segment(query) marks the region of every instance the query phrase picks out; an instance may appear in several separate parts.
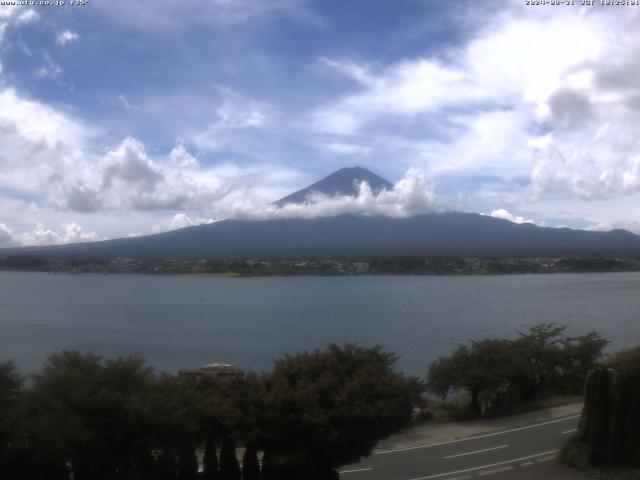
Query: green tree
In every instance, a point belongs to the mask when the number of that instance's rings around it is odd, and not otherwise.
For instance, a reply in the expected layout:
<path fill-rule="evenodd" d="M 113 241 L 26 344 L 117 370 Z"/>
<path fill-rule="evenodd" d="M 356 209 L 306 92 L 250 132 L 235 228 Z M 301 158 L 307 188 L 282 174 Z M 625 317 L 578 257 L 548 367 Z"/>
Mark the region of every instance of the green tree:
<path fill-rule="evenodd" d="M 242 480 L 260 480 L 260 470 L 256 446 L 250 444 L 246 446 L 245 451 L 243 455 L 242 466 Z"/>
<path fill-rule="evenodd" d="M 144 419 L 145 394 L 152 379 L 150 370 L 139 357 L 134 357 L 104 361 L 98 356 L 66 351 L 49 357 L 41 374 L 36 377 L 29 400 L 30 431 L 29 436 L 36 463 L 40 462 L 63 467 L 70 464 L 75 480 L 112 478 L 116 472 L 123 478 L 138 471 L 148 457 L 148 427 Z"/>
<path fill-rule="evenodd" d="M 606 461 L 607 448 L 609 441 L 612 398 L 612 372 L 605 368 L 600 368 L 593 372 L 594 378 L 593 397 L 590 412 L 592 419 L 587 437 L 587 441 L 591 448 L 590 455 L 590 460 L 593 465 L 604 465 Z"/>
<path fill-rule="evenodd" d="M 571 338 L 566 338 L 562 340 L 563 357 L 561 368 L 561 385 L 567 392 L 571 393 L 582 392 L 584 388 L 587 377 L 592 370 L 597 367 L 605 348 L 610 343 L 596 332 L 591 332 L 585 335 Z"/>
<path fill-rule="evenodd" d="M 236 444 L 230 436 L 225 436 L 222 442 L 220 457 L 220 476 L 221 480 L 241 480 L 241 473 L 236 454 Z"/>
<path fill-rule="evenodd" d="M 414 405 L 419 393 L 418 382 L 395 372 L 391 369 L 396 357 L 383 351 L 382 347 L 363 348 L 352 345 L 332 345 L 325 351 L 306 352 L 276 360 L 273 372 L 265 378 L 264 415 L 259 426 L 262 433 L 260 444 L 264 450 L 263 475 L 265 479 L 312 478 L 316 476 L 335 476 L 332 469 L 353 462 L 370 453 L 378 441 L 400 430 L 410 422 Z"/>
<path fill-rule="evenodd" d="M 513 385 L 513 379 L 519 376 L 518 366 L 522 363 L 517 356 L 517 352 L 512 341 L 497 339 L 488 339 L 471 342 L 470 348 L 460 344 L 451 356 L 440 358 L 431 364 L 427 377 L 427 387 L 433 393 L 445 398 L 450 392 L 462 390 L 468 391 L 470 395 L 470 410 L 479 414 L 482 410 L 480 398 L 483 397 L 495 407 L 499 400 L 507 398 Z"/>
<path fill-rule="evenodd" d="M 149 389 L 145 401 L 145 418 L 150 440 L 149 445 L 153 450 L 162 452 L 162 459 L 164 464 L 175 463 L 170 468 L 177 470 L 180 479 L 190 479 L 197 470 L 197 461 L 195 455 L 196 448 L 206 440 L 203 432 L 205 428 L 203 424 L 205 417 L 201 400 L 201 394 L 196 385 L 192 380 L 167 374 L 163 374 L 156 379 Z M 172 459 L 171 463 L 168 458 Z"/>
<path fill-rule="evenodd" d="M 562 368 L 565 364 L 566 356 L 561 348 L 562 340 L 560 336 L 565 330 L 566 326 L 559 326 L 553 323 L 544 323 L 531 328 L 525 333 L 520 332 L 520 337 L 517 341 L 517 348 L 526 358 L 525 366 L 526 370 L 521 377 L 519 382 L 524 400 L 531 400 L 541 395 L 548 386 L 557 388 L 560 383 Z"/>
<path fill-rule="evenodd" d="M 22 391 L 23 380 L 21 376 L 16 372 L 14 363 L 11 361 L 0 363 L 0 478 L 12 478 L 9 476 L 13 471 L 13 464 L 16 460 L 15 455 L 17 455 L 19 447 L 19 435 L 18 430 L 20 426 L 19 422 L 20 418 L 20 399 Z"/>
<path fill-rule="evenodd" d="M 212 434 L 206 435 L 205 448 L 203 462 L 203 469 L 202 480 L 219 480 L 220 476 L 215 440 Z"/>
<path fill-rule="evenodd" d="M 182 448 L 178 456 L 178 480 L 197 480 L 198 476 L 198 462 L 194 448 L 187 443 Z"/>

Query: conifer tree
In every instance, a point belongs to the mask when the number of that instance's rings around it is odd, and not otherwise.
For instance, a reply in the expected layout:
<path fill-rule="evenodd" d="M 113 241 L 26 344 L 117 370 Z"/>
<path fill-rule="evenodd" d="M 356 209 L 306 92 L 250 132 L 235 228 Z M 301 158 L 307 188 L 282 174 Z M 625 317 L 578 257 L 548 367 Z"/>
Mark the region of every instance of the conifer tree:
<path fill-rule="evenodd" d="M 247 446 L 243 456 L 242 467 L 242 480 L 260 480 L 260 471 L 258 458 L 257 453 L 257 449 L 251 444 Z"/>
<path fill-rule="evenodd" d="M 612 466 L 618 466 L 622 464 L 628 444 L 627 439 L 627 431 L 626 426 L 628 419 L 631 392 L 629 384 L 625 375 L 618 373 L 613 377 L 612 394 L 612 405 L 610 423 L 610 429 L 608 439 L 606 464 Z"/>
<path fill-rule="evenodd" d="M 202 480 L 219 480 L 220 478 L 219 466 L 217 454 L 215 441 L 212 435 L 208 435 L 205 444 L 205 449 L 203 463 L 203 471 Z"/>
<path fill-rule="evenodd" d="M 611 372 L 606 368 L 601 368 L 596 371 L 596 379 L 593 403 L 591 409 L 591 426 L 587 440 L 591 448 L 590 461 L 595 465 L 604 465 L 606 462 L 606 455 L 610 429 L 611 399 Z"/>
<path fill-rule="evenodd" d="M 235 443 L 229 436 L 225 436 L 222 443 L 220 457 L 220 476 L 221 480 L 241 480 L 241 473 L 236 454 L 236 448 Z"/>
<path fill-rule="evenodd" d="M 198 462 L 194 449 L 187 446 L 185 446 L 180 453 L 178 460 L 178 480 L 197 480 L 198 476 Z"/>

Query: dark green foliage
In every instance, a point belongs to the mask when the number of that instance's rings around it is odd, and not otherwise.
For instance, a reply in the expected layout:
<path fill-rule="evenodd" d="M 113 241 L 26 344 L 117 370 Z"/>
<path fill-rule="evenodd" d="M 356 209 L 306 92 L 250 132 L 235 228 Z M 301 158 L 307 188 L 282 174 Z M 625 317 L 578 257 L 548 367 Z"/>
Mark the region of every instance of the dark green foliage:
<path fill-rule="evenodd" d="M 262 437 L 260 443 L 264 448 L 263 478 L 294 476 L 305 479 L 310 466 L 319 470 L 336 467 L 353 462 L 370 453 L 378 441 L 398 431 L 409 423 L 419 390 L 416 381 L 393 372 L 392 368 L 395 358 L 380 347 L 362 348 L 351 345 L 340 346 L 331 345 L 326 351 L 302 352 L 294 356 L 287 356 L 276 362 L 273 372 L 266 377 L 265 414 L 261 423 Z"/>
<path fill-rule="evenodd" d="M 627 444 L 623 461 L 624 465 L 640 468 L 640 385 L 633 380 L 634 384 L 630 397 L 630 405 L 627 420 Z"/>
<path fill-rule="evenodd" d="M 36 256 L 18 254 L 16 255 L 11 255 L 0 259 L 0 268 L 10 270 L 15 270 L 38 271 L 46 270 L 48 262 L 45 258 Z"/>
<path fill-rule="evenodd" d="M 225 436 L 222 442 L 220 457 L 220 476 L 221 480 L 241 480 L 241 473 L 236 454 L 236 446 L 234 441 L 230 437 Z"/>
<path fill-rule="evenodd" d="M 611 398 L 612 372 L 605 368 L 599 368 L 593 372 L 595 378 L 594 383 L 593 398 L 591 408 L 592 421 L 589 433 L 586 438 L 587 442 L 591 448 L 590 461 L 594 464 L 601 465 L 606 463 L 606 459 L 607 445 L 609 441 L 611 406 Z"/>
<path fill-rule="evenodd" d="M 640 381 L 640 347 L 636 347 L 631 349 L 622 351 L 615 354 L 610 357 L 605 364 L 609 367 L 614 369 L 619 372 L 624 374 L 636 383 Z"/>
<path fill-rule="evenodd" d="M 13 362 L 0 363 L 0 478 L 8 478 L 14 468 L 15 458 L 19 453 L 18 448 L 16 444 L 19 438 L 19 431 L 20 399 L 23 380 L 16 372 Z"/>
<path fill-rule="evenodd" d="M 256 449 L 254 445 L 248 444 L 243 455 L 242 466 L 242 480 L 260 480 L 260 468 Z"/>
<path fill-rule="evenodd" d="M 175 452 L 167 448 L 161 451 L 157 459 L 155 469 L 155 475 L 158 480 L 176 480 L 178 467 L 177 465 Z"/>
<path fill-rule="evenodd" d="M 218 459 L 216 449 L 216 445 L 213 437 L 210 433 L 206 438 L 205 445 L 205 449 L 203 461 L 203 469 L 202 480 L 219 480 L 220 477 Z"/>
<path fill-rule="evenodd" d="M 546 394 L 557 393 L 564 394 L 581 392 L 589 371 L 595 366 L 607 342 L 594 332 L 575 338 L 560 338 L 565 328 L 550 324 L 541 324 L 520 335 L 517 340 L 491 339 L 471 342 L 471 346 L 459 345 L 450 356 L 440 358 L 431 364 L 427 377 L 427 387 L 433 393 L 445 398 L 451 391 L 467 390 L 470 395 L 470 410 L 475 413 L 490 411 L 504 411 L 520 402 L 530 402 Z"/>
<path fill-rule="evenodd" d="M 184 445 L 178 457 L 178 480 L 197 480 L 198 476 L 198 462 L 194 448 L 189 448 L 189 445 Z"/>
<path fill-rule="evenodd" d="M 640 386 L 635 375 L 640 369 L 640 364 L 635 364 L 634 359 L 640 360 L 636 350 L 621 353 L 612 357 L 607 363 L 616 370 L 604 367 L 595 369 L 590 375 L 587 383 L 585 405 L 576 437 L 572 441 L 572 445 L 566 448 L 567 451 L 578 452 L 585 457 L 590 465 L 620 467 L 640 467 Z M 572 458 L 579 458 L 578 454 L 574 453 Z"/>
<path fill-rule="evenodd" d="M 609 438 L 606 455 L 606 464 L 616 466 L 624 465 L 625 447 L 628 444 L 626 424 L 627 425 L 633 386 L 625 376 L 618 374 L 613 377 L 612 398 L 612 402 L 610 416 L 610 421 Z"/>
<path fill-rule="evenodd" d="M 135 357 L 104 361 L 95 355 L 81 355 L 76 352 L 63 352 L 49 358 L 42 374 L 36 378 L 30 397 L 30 416 L 35 421 L 28 427 L 33 449 L 37 454 L 59 465 L 71 464 L 76 480 L 106 478 L 118 472 L 122 475 L 135 471 L 136 467 L 147 454 L 148 426 L 144 413 L 144 394 L 152 379 L 150 369 L 144 366 L 144 360 Z"/>

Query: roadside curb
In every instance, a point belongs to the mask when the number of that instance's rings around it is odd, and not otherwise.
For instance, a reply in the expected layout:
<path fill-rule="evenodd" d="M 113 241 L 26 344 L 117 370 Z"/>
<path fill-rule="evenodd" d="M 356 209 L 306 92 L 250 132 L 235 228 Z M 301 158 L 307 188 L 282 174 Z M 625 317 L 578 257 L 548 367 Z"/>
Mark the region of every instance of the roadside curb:
<path fill-rule="evenodd" d="M 453 442 L 506 430 L 524 428 L 530 425 L 548 422 L 552 422 L 580 415 L 583 403 L 574 404 L 510 416 L 464 422 L 452 422 L 441 424 L 427 424 L 415 426 L 380 443 L 373 452 L 374 455 L 396 450 L 412 449 L 435 444 Z"/>

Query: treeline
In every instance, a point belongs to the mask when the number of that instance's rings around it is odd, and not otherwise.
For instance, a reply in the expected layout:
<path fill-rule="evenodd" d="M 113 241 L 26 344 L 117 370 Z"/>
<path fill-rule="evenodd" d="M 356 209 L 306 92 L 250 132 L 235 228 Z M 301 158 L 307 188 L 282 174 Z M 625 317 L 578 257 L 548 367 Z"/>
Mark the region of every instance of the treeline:
<path fill-rule="evenodd" d="M 40 373 L 28 382 L 17 374 L 12 362 L 0 363 L 0 478 L 10 480 L 251 480 L 315 480 L 339 478 L 336 469 L 370 454 L 378 442 L 410 424 L 419 408 L 428 408 L 431 401 L 422 397 L 425 391 L 442 396 L 463 391 L 469 392 L 469 408 L 474 414 L 507 412 L 515 406 L 551 394 L 582 393 L 588 373 L 597 367 L 607 341 L 594 332 L 578 337 L 564 336 L 564 327 L 542 323 L 513 339 L 484 339 L 460 346 L 451 354 L 432 363 L 425 382 L 393 371 L 395 356 L 379 347 L 365 348 L 352 345 L 331 345 L 325 350 L 289 355 L 275 361 L 272 372 L 216 380 L 154 373 L 140 357 L 106 359 L 93 355 L 66 351 L 50 356 Z"/>
<path fill-rule="evenodd" d="M 140 260 L 121 258 L 111 259 L 75 259 L 53 260 L 27 255 L 0 256 L 0 270 L 46 271 L 80 273 L 203 274 L 232 274 L 242 276 L 283 276 L 306 275 L 331 276 L 352 275 L 483 275 L 541 273 L 570 273 L 640 271 L 640 258 L 617 258 L 592 256 L 556 258 L 508 258 L 490 257 L 486 258 L 434 257 L 417 255 L 389 256 L 315 257 L 291 259 L 275 258 L 245 259 L 208 259 L 190 260 L 148 259 Z"/>
<path fill-rule="evenodd" d="M 486 413 L 507 411 L 521 403 L 530 402 L 550 394 L 582 394 L 588 373 L 596 367 L 608 342 L 595 332 L 576 337 L 562 336 L 566 328 L 551 323 L 538 325 L 523 333 L 516 339 L 488 339 L 472 342 L 468 345 L 459 345 L 451 355 L 439 358 L 429 368 L 427 386 L 430 392 L 443 397 L 456 392 L 465 391 L 469 393 L 471 411 L 475 413 Z"/>
<path fill-rule="evenodd" d="M 594 466 L 640 468 L 640 347 L 631 350 L 620 352 L 609 359 L 606 365 L 593 371 L 589 377 L 586 389 L 585 405 L 577 433 L 567 442 L 562 451 L 562 457 L 567 463 L 580 467 Z"/>
<path fill-rule="evenodd" d="M 28 271 L 46 271 L 50 270 L 51 266 L 50 262 L 41 257 L 29 255 L 10 255 L 12 256 L 0 257 L 0 269 L 5 270 Z"/>
<path fill-rule="evenodd" d="M 42 370 L 27 387 L 10 362 L 0 365 L 0 478 L 8 480 L 170 480 L 195 480 L 318 479 L 339 478 L 335 469 L 369 454 L 378 441 L 400 430 L 410 422 L 421 392 L 418 381 L 393 371 L 394 356 L 380 347 L 368 348 L 332 345 L 327 350 L 302 353 L 277 360 L 271 373 L 219 380 L 187 378 L 169 375 L 157 375 L 138 357 L 106 359 L 93 355 L 67 351 L 50 356 Z"/>

